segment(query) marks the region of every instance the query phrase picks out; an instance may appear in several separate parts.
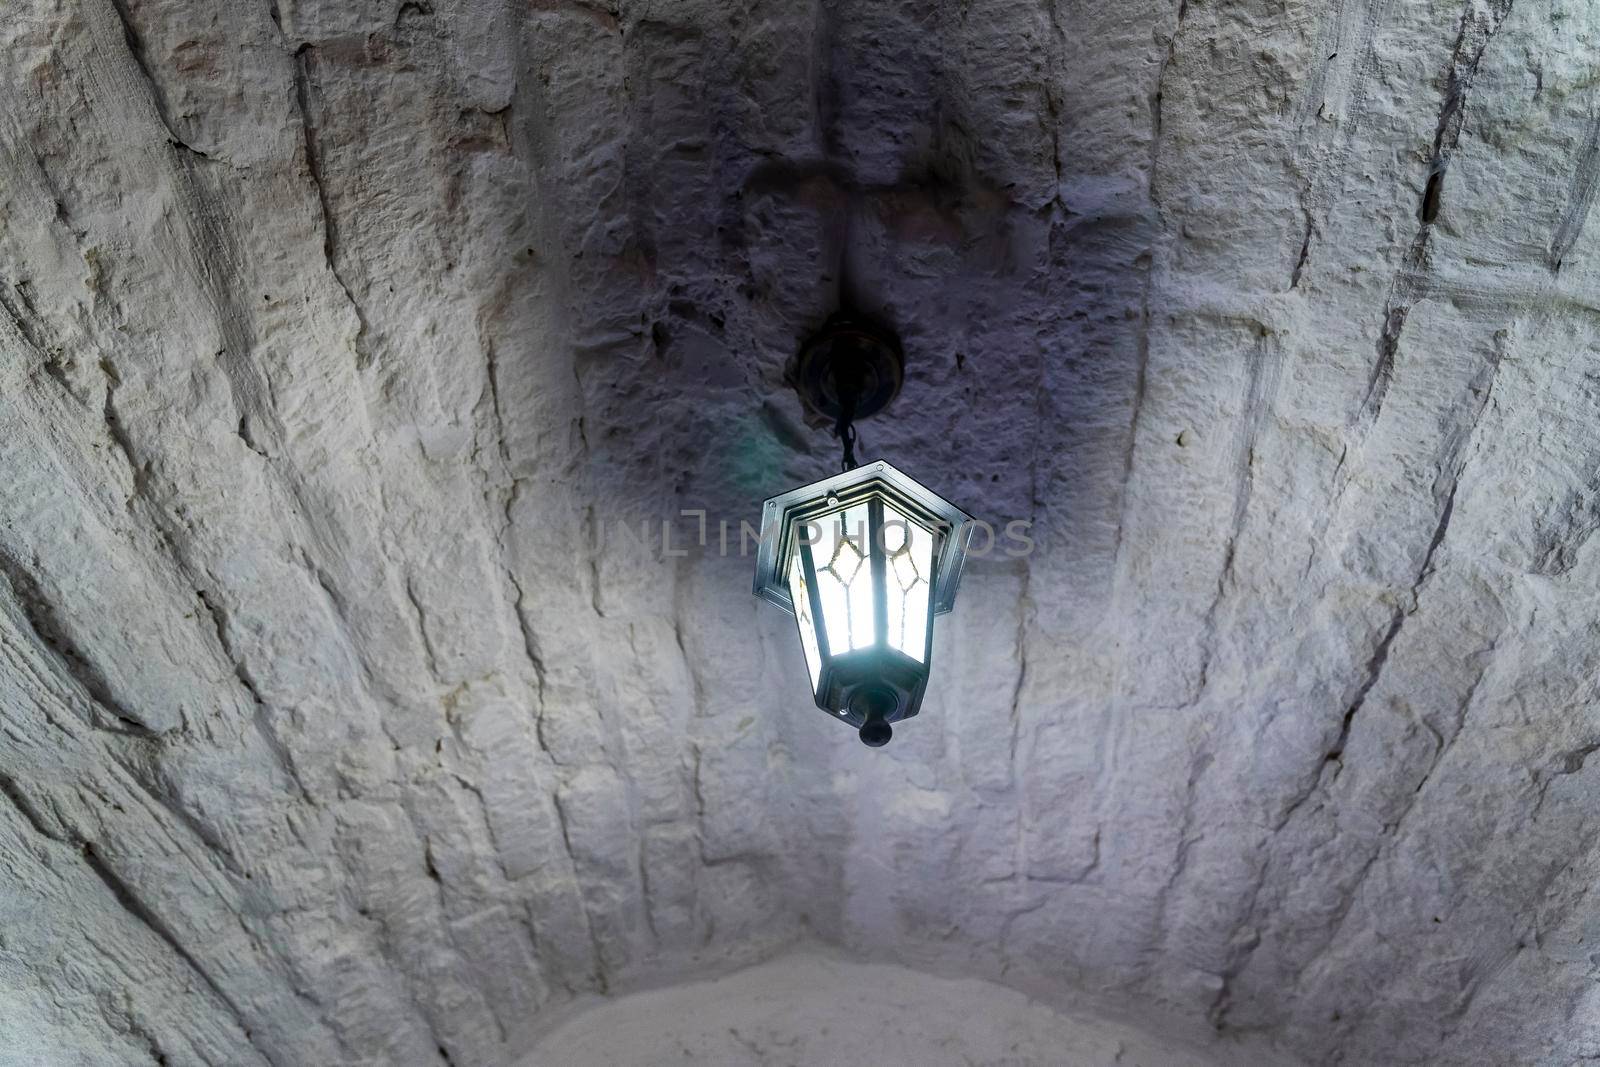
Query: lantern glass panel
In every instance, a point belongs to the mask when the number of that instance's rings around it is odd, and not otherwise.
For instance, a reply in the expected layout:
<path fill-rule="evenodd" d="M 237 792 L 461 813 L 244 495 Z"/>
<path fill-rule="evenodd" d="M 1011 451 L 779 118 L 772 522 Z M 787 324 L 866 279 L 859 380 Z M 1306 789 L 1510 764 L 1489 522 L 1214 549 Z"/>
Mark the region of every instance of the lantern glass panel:
<path fill-rule="evenodd" d="M 887 635 L 890 646 L 920 662 L 925 661 L 935 539 L 932 531 L 885 503 L 882 543 L 886 558 L 885 575 L 886 579 Z"/>
<path fill-rule="evenodd" d="M 818 517 L 812 531 L 817 540 L 810 546 L 830 655 L 836 655 L 873 645 L 875 638 L 874 600 L 867 503 L 861 502 Z"/>
<path fill-rule="evenodd" d="M 789 584 L 801 641 L 814 692 L 819 684 L 822 666 L 809 589 L 805 578 L 803 558 L 798 550 L 792 554 L 789 575 Z"/>

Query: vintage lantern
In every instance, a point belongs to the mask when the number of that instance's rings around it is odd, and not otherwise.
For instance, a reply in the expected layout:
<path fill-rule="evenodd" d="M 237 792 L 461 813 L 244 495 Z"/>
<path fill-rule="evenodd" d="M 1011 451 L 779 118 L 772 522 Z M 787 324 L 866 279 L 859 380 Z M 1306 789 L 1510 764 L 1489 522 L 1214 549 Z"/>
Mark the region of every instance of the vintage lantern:
<path fill-rule="evenodd" d="M 853 420 L 880 411 L 898 390 L 901 368 L 898 344 L 883 330 L 854 317 L 837 316 L 801 353 L 793 376 L 810 408 L 832 420 L 845 448 L 844 472 L 771 498 L 764 503 L 755 582 L 755 594 L 794 613 L 817 707 L 857 728 L 862 742 L 875 747 L 889 742 L 892 724 L 917 714 L 931 670 L 934 618 L 952 610 L 964 557 L 967 514 L 884 461 L 855 465 Z"/>

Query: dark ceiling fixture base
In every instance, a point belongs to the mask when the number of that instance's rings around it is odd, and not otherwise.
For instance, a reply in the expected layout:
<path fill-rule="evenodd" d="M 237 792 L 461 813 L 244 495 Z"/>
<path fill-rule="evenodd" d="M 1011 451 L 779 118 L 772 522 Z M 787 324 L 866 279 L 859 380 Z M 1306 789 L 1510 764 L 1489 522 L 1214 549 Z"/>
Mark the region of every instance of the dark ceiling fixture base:
<path fill-rule="evenodd" d="M 899 392 L 904 380 L 904 355 L 896 334 L 862 315 L 841 312 L 834 314 L 822 328 L 804 343 L 791 366 L 789 379 L 809 412 L 831 422 L 861 420 L 880 412 L 890 404 Z"/>

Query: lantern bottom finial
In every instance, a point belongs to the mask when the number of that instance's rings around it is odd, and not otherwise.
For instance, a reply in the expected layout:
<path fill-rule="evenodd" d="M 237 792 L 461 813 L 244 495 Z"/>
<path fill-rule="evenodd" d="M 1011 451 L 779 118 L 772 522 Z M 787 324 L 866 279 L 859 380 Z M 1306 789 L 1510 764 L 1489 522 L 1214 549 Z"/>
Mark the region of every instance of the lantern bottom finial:
<path fill-rule="evenodd" d="M 858 731 L 858 735 L 863 743 L 870 747 L 881 747 L 889 742 L 893 733 L 891 725 L 881 719 L 875 719 L 863 724 Z"/>
<path fill-rule="evenodd" d="M 870 747 L 880 747 L 888 743 L 894 733 L 888 719 L 898 708 L 898 698 L 892 690 L 877 685 L 859 691 L 850 699 L 850 709 L 863 717 L 863 722 L 858 732 L 861 741 Z"/>

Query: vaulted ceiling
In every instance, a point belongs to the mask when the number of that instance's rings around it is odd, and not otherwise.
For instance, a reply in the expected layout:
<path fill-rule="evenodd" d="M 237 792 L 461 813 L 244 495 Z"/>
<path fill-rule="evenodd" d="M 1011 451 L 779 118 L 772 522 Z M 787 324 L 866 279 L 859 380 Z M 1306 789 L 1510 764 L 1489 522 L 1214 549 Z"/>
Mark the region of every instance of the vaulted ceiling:
<path fill-rule="evenodd" d="M 1598 815 L 1600 263 L 1589 215 L 1600 167 L 1600 9 L 1583 2 L 901 0 L 877 3 L 263 0 L 234 4 L 24 0 L 0 24 L 0 997 L 38 1063 L 75 1048 L 90 1062 L 509 1063 L 572 997 L 715 970 L 806 939 L 1065 998 L 1086 992 L 1233 1032 L 1262 1033 L 1308 1061 L 1565 1063 L 1600 1050 Z M 836 448 L 783 384 L 785 360 L 843 299 L 891 321 L 906 342 L 907 385 L 890 413 L 861 426 L 863 453 L 888 459 L 988 522 L 1031 521 L 1034 552 L 974 560 L 940 629 L 924 712 L 876 752 L 811 706 L 792 619 L 754 601 L 735 532 L 767 496 L 835 470 Z"/>

